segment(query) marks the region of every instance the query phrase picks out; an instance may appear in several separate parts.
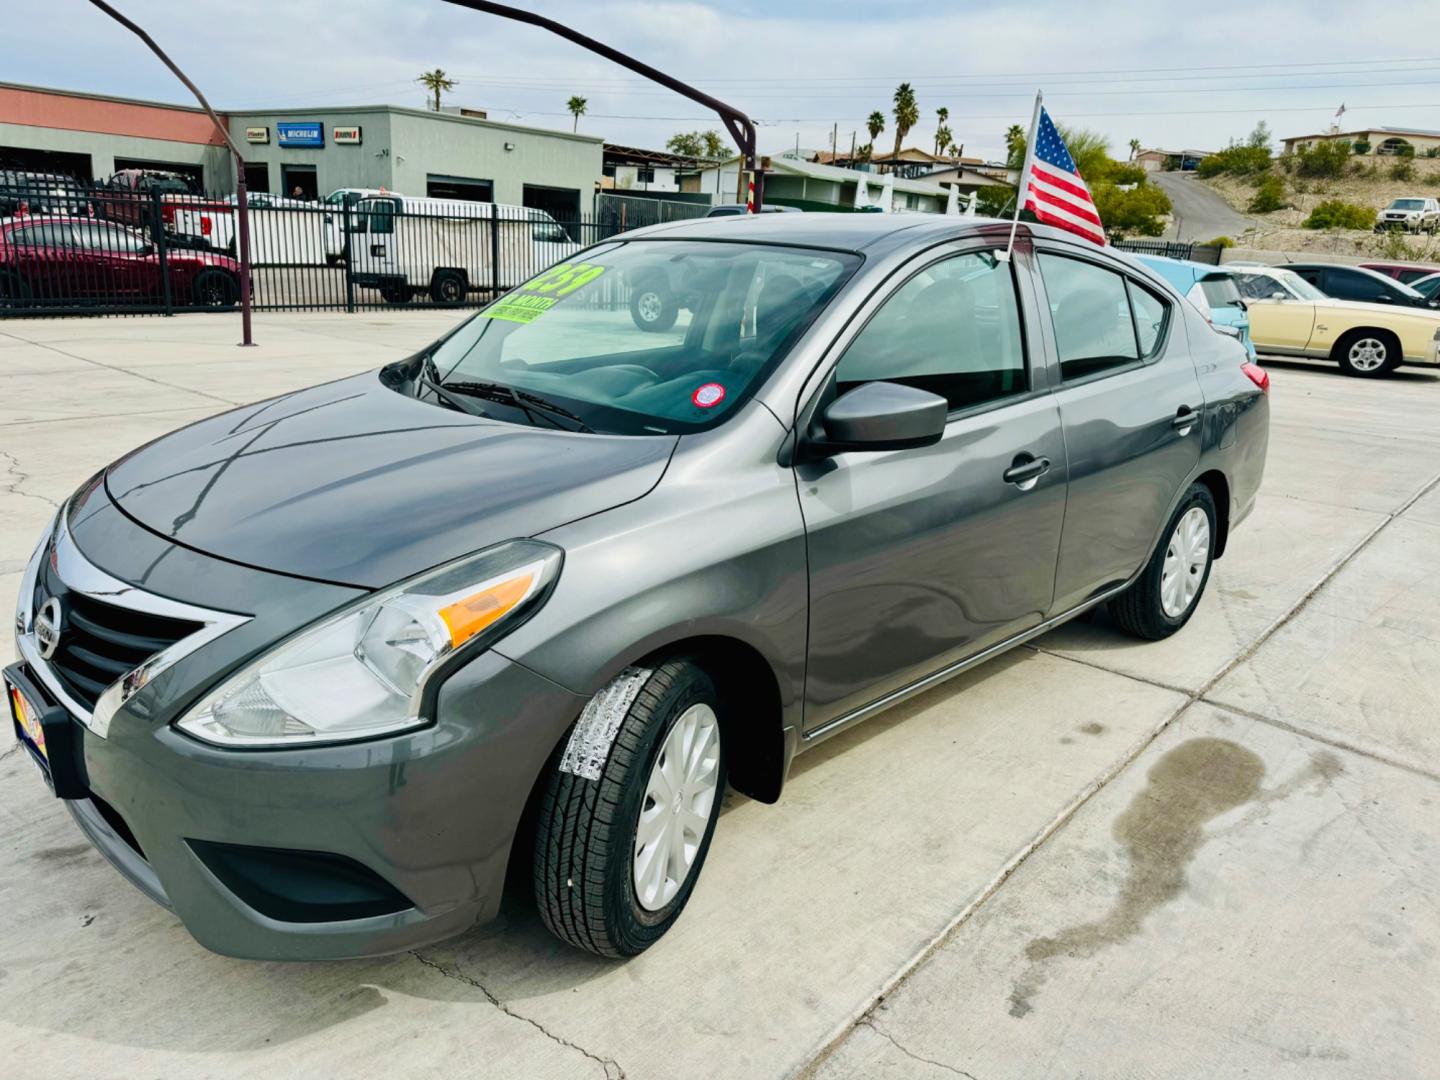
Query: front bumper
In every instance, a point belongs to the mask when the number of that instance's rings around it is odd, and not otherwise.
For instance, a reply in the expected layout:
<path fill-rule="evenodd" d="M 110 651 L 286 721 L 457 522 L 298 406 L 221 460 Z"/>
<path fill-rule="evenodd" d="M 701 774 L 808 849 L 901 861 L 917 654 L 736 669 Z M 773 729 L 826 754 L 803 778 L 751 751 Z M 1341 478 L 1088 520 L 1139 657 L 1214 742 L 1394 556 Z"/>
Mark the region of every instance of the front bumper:
<path fill-rule="evenodd" d="M 172 909 L 201 944 L 221 954 L 255 959 L 313 959 L 375 955 L 407 949 L 460 932 L 497 911 L 513 839 L 535 780 L 584 701 L 497 653 L 483 653 L 445 680 L 433 725 L 386 739 L 293 750 L 235 750 L 212 747 L 177 732 L 170 724 L 199 694 L 274 638 L 259 605 L 255 617 L 180 661 L 115 711 L 102 735 L 70 706 L 85 791 L 66 805 L 88 838 L 124 876 L 154 900 Z M 171 587 L 188 580 L 195 595 L 263 597 L 278 586 L 291 598 L 309 592 L 308 606 L 322 614 L 352 592 L 234 566 L 171 545 L 93 500 L 73 536 L 81 546 L 101 521 L 110 535 L 127 530 L 126 558 L 155 559 L 158 548 L 168 548 L 166 580 Z M 59 704 L 30 656 L 18 672 L 48 708 Z M 225 586 L 246 580 L 239 593 Z"/>

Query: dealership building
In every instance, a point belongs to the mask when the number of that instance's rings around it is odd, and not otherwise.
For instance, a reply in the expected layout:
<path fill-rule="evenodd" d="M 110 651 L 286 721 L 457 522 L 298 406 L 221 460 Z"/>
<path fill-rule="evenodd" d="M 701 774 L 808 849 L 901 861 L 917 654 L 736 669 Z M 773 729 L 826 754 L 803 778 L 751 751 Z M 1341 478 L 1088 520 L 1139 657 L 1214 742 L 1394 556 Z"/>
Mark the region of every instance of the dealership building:
<path fill-rule="evenodd" d="M 384 188 L 408 195 L 500 202 L 541 208 L 566 221 L 586 212 L 603 171 L 603 139 L 594 136 L 539 129 L 491 120 L 471 110 L 437 112 L 396 106 L 376 105 L 220 112 L 245 157 L 249 190 L 314 198 L 340 187 Z M 128 167 L 162 169 L 191 175 L 212 193 L 234 190 L 233 162 L 206 114 L 197 108 L 0 82 L 0 168 L 64 173 L 85 181 L 100 180 Z"/>

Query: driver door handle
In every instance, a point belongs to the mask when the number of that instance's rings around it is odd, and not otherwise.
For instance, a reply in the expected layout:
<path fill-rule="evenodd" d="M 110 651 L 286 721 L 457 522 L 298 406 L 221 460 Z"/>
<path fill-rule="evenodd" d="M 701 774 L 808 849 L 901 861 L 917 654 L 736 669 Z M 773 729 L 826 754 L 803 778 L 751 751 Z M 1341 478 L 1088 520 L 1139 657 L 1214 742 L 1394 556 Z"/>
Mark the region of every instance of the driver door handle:
<path fill-rule="evenodd" d="M 1200 418 L 1200 414 L 1189 406 L 1181 405 L 1171 422 L 1171 426 L 1177 430 L 1182 436 L 1188 434 Z"/>
<path fill-rule="evenodd" d="M 1034 488 L 1040 477 L 1050 470 L 1051 462 L 1047 457 L 1036 457 L 1028 453 L 1020 453 L 1013 461 L 1011 467 L 1002 474 L 1002 479 L 1006 482 L 1014 485 L 1022 491 L 1028 491 Z"/>

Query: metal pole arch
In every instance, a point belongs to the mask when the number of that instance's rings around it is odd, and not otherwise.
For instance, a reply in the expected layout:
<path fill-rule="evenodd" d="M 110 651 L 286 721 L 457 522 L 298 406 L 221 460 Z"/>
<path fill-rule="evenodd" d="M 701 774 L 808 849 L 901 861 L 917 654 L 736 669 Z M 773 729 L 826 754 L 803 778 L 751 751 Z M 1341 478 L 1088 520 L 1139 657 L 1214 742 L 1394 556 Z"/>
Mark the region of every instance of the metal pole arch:
<path fill-rule="evenodd" d="M 552 19 L 513 6 L 480 0 L 444 0 L 448 3 L 539 27 L 606 58 L 716 112 L 740 150 L 746 171 L 751 174 L 753 189 L 752 212 L 759 212 L 763 202 L 763 176 L 758 168 L 755 125 L 745 113 L 643 62 Z"/>
<path fill-rule="evenodd" d="M 140 38 L 145 44 L 186 87 L 193 95 L 207 114 L 232 154 L 236 170 L 238 253 L 241 266 L 240 294 L 242 317 L 242 346 L 254 345 L 252 334 L 252 307 L 248 218 L 248 201 L 243 156 L 228 130 L 198 88 L 144 30 L 104 0 L 89 0 L 93 5 Z"/>

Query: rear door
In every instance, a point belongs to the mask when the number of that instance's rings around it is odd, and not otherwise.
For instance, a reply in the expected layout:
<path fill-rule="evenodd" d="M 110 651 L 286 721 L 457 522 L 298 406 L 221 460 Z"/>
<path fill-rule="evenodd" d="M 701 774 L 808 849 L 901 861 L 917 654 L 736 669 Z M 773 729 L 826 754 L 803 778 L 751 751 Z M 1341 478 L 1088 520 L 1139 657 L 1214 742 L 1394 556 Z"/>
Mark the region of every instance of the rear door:
<path fill-rule="evenodd" d="M 946 431 L 937 444 L 905 450 L 841 454 L 795 467 L 796 481 L 806 526 L 810 580 L 810 618 L 805 728 L 811 732 L 1041 621 L 1050 603 L 1065 496 L 1064 447 L 1043 348 L 1037 346 L 1033 302 L 1022 319 L 1012 264 L 998 262 L 988 249 L 919 258 L 862 316 L 848 340 L 842 339 L 833 372 L 822 376 L 840 395 L 871 381 L 899 382 L 943 395 L 952 407 Z M 1017 252 L 1022 287 L 1028 287 L 1021 253 Z"/>
<path fill-rule="evenodd" d="M 1058 560 L 1052 613 L 1060 614 L 1130 578 L 1146 560 L 1171 508 L 1198 463 L 1204 400 L 1189 351 L 1184 322 L 1170 301 L 1101 253 L 1049 243 L 1038 251 L 1039 274 L 1046 297 L 1061 379 L 1056 393 L 1069 464 L 1069 491 Z"/>
<path fill-rule="evenodd" d="M 73 225 L 64 221 L 32 225 L 11 230 L 7 239 L 15 258 L 15 264 L 21 276 L 36 297 L 49 299 L 52 303 L 64 303 L 76 297 L 79 275 Z"/>

